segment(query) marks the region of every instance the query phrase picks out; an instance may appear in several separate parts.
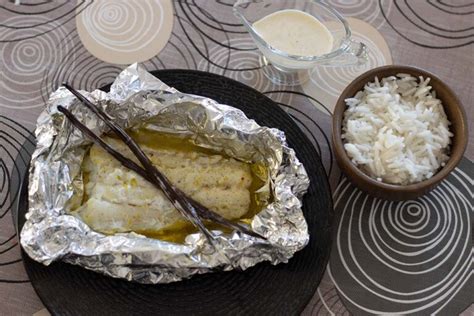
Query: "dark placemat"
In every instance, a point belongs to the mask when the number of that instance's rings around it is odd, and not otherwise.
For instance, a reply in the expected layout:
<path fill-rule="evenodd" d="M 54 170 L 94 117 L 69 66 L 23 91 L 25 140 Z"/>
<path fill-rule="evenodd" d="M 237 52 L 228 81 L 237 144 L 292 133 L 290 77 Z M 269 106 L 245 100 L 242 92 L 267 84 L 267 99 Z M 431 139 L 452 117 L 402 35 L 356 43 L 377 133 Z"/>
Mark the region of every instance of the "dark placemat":
<path fill-rule="evenodd" d="M 458 166 L 432 191 L 417 199 L 397 202 L 388 201 L 372 197 L 361 191 L 346 178 L 341 180 L 334 193 L 334 209 L 342 217 L 337 228 L 328 271 L 341 296 L 345 306 L 355 313 L 365 313 L 382 314 L 389 311 L 398 314 L 427 314 L 457 315 L 473 303 L 474 288 L 472 259 L 473 201 L 473 180 L 474 172 L 473 163 L 464 157 Z"/>
<path fill-rule="evenodd" d="M 25 268 L 38 295 L 52 314 L 63 315 L 79 314 L 84 315 L 113 314 L 154 314 L 166 315 L 189 314 L 205 315 L 220 314 L 226 315 L 237 314 L 255 315 L 259 314 L 282 315 L 295 315 L 300 313 L 313 295 L 322 277 L 329 257 L 331 241 L 332 201 L 329 187 L 325 173 L 319 157 L 311 143 L 287 114 L 272 101 L 254 89 L 228 78 L 204 72 L 184 70 L 161 70 L 153 73 L 161 80 L 183 92 L 202 95 L 241 109 L 251 118 L 255 119 L 259 124 L 278 128 L 285 131 L 289 145 L 295 149 L 298 157 L 305 166 L 312 182 L 303 202 L 303 211 L 307 220 L 311 237 L 309 244 L 305 249 L 297 253 L 288 263 L 275 266 L 266 263 L 260 264 L 243 272 L 222 272 L 197 276 L 185 281 L 162 285 L 144 285 L 111 278 L 78 267 L 63 263 L 53 263 L 49 268 L 37 263 L 23 253 Z M 27 209 L 27 181 L 25 181 L 20 195 L 19 212 L 19 228 L 24 224 L 24 215 Z"/>

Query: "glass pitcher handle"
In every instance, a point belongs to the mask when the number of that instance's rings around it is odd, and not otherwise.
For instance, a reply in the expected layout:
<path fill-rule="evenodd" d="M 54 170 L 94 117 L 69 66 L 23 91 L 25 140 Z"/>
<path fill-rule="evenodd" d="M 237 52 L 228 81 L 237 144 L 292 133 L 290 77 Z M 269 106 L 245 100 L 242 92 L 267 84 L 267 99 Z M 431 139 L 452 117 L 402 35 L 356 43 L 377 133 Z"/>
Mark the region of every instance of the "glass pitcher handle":
<path fill-rule="evenodd" d="M 320 63 L 320 65 L 329 66 L 349 66 L 353 65 L 357 66 L 360 65 L 364 65 L 368 60 L 368 48 L 364 43 L 355 41 L 356 40 L 350 40 L 344 52 L 338 56 L 329 60 L 325 62 Z"/>

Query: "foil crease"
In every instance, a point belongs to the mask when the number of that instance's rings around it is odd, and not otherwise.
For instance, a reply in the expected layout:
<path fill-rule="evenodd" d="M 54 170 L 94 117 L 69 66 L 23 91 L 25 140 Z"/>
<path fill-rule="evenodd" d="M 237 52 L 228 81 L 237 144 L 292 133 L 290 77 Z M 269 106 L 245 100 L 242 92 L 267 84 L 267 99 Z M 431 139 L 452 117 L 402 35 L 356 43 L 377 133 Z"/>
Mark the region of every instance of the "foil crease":
<path fill-rule="evenodd" d="M 198 233 L 188 235 L 183 245 L 149 238 L 135 233 L 106 235 L 94 231 L 78 218 L 68 213 L 68 205 L 83 194 L 83 185 L 80 170 L 82 161 L 91 142 L 69 123 L 62 113 L 57 111 L 57 106 L 62 105 L 74 113 L 76 117 L 98 135 L 108 131 L 105 124 L 84 106 L 68 91 L 62 87 L 52 93 L 45 109 L 38 118 L 36 132 L 37 146 L 32 156 L 29 175 L 29 207 L 20 238 L 22 247 L 31 258 L 45 265 L 60 260 L 114 277 L 142 283 L 167 283 L 181 280 L 197 274 L 220 270 L 245 269 L 265 260 L 275 264 L 288 261 L 295 252 L 303 248 L 309 241 L 307 225 L 301 209 L 301 199 L 310 184 L 307 173 L 292 149 L 287 146 L 284 133 L 277 129 L 260 126 L 239 110 L 204 97 L 182 93 L 160 81 L 139 65 L 134 64 L 122 71 L 116 79 L 108 93 L 98 90 L 82 93 L 105 110 L 117 122 L 124 127 L 144 126 L 150 129 L 192 136 L 196 144 L 224 152 L 233 157 L 246 161 L 263 161 L 269 170 L 270 184 L 274 199 L 251 222 L 252 229 L 268 239 L 262 239 L 235 232 L 227 234 L 217 231 L 216 247 L 211 246 L 203 235 Z"/>

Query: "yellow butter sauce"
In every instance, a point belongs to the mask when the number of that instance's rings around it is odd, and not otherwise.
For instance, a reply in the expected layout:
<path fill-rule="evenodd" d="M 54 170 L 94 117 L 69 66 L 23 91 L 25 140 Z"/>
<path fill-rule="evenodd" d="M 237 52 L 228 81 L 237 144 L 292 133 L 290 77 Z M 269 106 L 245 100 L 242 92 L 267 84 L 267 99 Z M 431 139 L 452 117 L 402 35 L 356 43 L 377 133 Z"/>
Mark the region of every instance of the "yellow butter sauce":
<path fill-rule="evenodd" d="M 178 151 L 203 153 L 207 155 L 220 155 L 228 158 L 227 154 L 195 145 L 189 137 L 181 137 L 177 135 L 141 129 L 127 131 L 130 136 L 140 145 L 146 146 L 152 149 L 170 149 Z M 249 188 L 251 201 L 248 212 L 237 221 L 249 224 L 254 216 L 263 209 L 263 207 L 269 203 L 271 199 L 270 190 L 261 190 L 261 189 L 267 185 L 268 177 L 268 173 L 266 167 L 260 163 L 248 163 L 252 174 L 252 181 Z M 176 223 L 163 229 L 155 231 L 135 231 L 136 233 L 144 235 L 151 238 L 180 243 L 184 242 L 186 236 L 190 234 L 199 231 L 192 224 L 185 220 Z M 205 221 L 205 224 L 208 229 L 218 229 L 228 233 L 230 229 L 211 222 Z M 84 186 L 88 180 L 88 175 L 83 174 Z M 88 200 L 86 194 L 84 193 L 83 203 Z M 265 193 L 260 193 L 260 190 Z"/>

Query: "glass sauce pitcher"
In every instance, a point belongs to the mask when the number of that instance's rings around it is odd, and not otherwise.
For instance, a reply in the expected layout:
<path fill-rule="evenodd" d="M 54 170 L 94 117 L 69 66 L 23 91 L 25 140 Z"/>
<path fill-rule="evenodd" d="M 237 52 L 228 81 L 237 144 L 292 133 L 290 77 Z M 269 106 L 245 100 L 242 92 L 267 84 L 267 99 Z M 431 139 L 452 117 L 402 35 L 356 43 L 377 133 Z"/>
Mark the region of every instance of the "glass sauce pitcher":
<path fill-rule="evenodd" d="M 297 85 L 306 82 L 310 76 L 311 70 L 320 65 L 329 66 L 338 66 L 361 65 L 366 63 L 368 59 L 368 53 L 366 45 L 351 39 L 351 31 L 347 22 L 341 14 L 324 2 L 307 0 L 292 0 L 287 1 L 281 0 L 238 0 L 233 7 L 233 12 L 243 23 L 263 55 L 259 58 L 259 63 L 265 74 L 272 82 L 282 85 Z M 270 46 L 258 33 L 253 26 L 253 23 L 275 12 L 289 9 L 302 11 L 313 16 L 327 27 L 334 39 L 332 50 L 327 54 L 316 56 L 301 56 L 289 54 Z"/>

